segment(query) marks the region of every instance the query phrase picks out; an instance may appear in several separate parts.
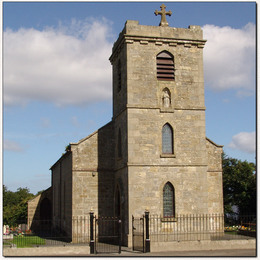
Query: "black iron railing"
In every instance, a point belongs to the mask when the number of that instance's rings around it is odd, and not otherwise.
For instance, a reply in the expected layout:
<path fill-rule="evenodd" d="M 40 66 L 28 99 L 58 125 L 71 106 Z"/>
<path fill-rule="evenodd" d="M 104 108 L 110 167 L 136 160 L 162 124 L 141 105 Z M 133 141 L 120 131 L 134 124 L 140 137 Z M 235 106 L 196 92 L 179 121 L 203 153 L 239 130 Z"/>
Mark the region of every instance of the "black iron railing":
<path fill-rule="evenodd" d="M 158 215 L 151 215 L 149 220 L 150 222 L 150 231 L 151 243 L 155 242 L 180 241 L 190 241 L 213 240 L 224 240 L 249 239 L 254 236 L 256 232 L 255 216 L 240 216 L 239 218 L 235 219 L 230 216 L 224 216 L 224 214 L 193 214 L 189 215 L 178 215 L 173 217 L 169 217 L 165 218 Z M 250 226 L 252 232 L 249 236 L 249 232 L 245 232 L 242 230 L 249 229 L 244 226 Z M 255 227 L 254 231 L 252 227 Z"/>
<path fill-rule="evenodd" d="M 143 228 L 141 231 L 136 229 L 138 227 L 137 218 L 133 217 L 135 221 L 132 230 L 134 242 L 136 242 L 135 246 L 139 244 L 143 246 L 143 252 L 149 252 L 150 243 L 156 242 L 179 241 L 214 240 L 223 240 L 252 239 L 256 237 L 256 228 L 257 230 L 256 216 L 224 216 L 224 214 L 207 214 L 177 215 L 173 217 L 164 217 L 157 215 L 152 215 L 147 212 L 141 217 L 142 223 L 138 225 Z M 65 246 L 79 244 L 92 245 L 92 253 L 95 245 L 95 252 L 104 251 L 101 246 L 109 244 L 116 245 L 119 251 L 121 251 L 121 241 L 122 237 L 121 230 L 122 225 L 120 219 L 116 218 L 107 218 L 101 217 L 97 218 L 90 214 L 89 216 L 73 217 L 70 221 L 62 220 L 46 220 L 42 221 L 29 219 L 27 223 L 22 223 L 14 227 L 4 228 L 3 241 L 4 246 L 9 247 L 22 247 Z M 115 248 L 111 247 L 107 247 L 110 251 Z"/>

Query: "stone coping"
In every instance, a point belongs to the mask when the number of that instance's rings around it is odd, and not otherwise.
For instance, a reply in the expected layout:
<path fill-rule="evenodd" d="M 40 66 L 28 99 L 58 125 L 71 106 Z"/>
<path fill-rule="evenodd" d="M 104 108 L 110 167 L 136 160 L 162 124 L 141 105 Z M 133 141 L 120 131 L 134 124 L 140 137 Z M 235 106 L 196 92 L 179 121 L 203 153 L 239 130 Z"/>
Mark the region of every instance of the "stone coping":
<path fill-rule="evenodd" d="M 201 241 L 163 242 L 151 242 L 151 252 L 162 252 L 189 251 L 212 250 L 245 249 L 256 249 L 256 239 L 250 239 L 248 240 L 236 240 L 208 241 L 210 240 Z M 76 245 L 49 247 L 25 248 L 3 248 L 3 256 L 7 257 L 8 256 L 57 256 L 80 256 L 84 255 L 93 256 L 99 256 L 97 255 L 90 255 L 90 248 L 88 244 L 84 244 L 80 245 Z M 128 253 L 132 251 L 129 247 Z"/>

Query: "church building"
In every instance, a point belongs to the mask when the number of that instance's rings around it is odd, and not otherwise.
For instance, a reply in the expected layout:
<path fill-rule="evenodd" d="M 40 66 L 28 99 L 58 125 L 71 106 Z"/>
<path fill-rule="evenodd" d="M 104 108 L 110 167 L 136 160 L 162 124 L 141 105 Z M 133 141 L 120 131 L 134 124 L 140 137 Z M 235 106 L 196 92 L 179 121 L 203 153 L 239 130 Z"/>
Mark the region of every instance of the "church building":
<path fill-rule="evenodd" d="M 131 238 L 131 216 L 141 216 L 145 210 L 165 218 L 183 214 L 223 214 L 222 167 L 222 146 L 216 144 L 206 137 L 203 64 L 203 49 L 206 43 L 200 26 L 192 25 L 187 28 L 175 28 L 168 25 L 166 17 L 165 6 L 161 5 L 161 11 L 155 11 L 155 15 L 161 14 L 161 22 L 159 26 L 140 25 L 138 21 L 127 20 L 123 29 L 113 46 L 110 58 L 113 76 L 113 116 L 110 122 L 90 135 L 75 143 L 70 143 L 66 152 L 51 168 L 52 179 L 50 197 L 52 223 L 58 223 L 67 234 L 73 234 L 72 218 L 89 215 L 90 211 L 99 216 L 118 216 L 122 219 L 123 238 L 124 244 L 129 245 Z"/>

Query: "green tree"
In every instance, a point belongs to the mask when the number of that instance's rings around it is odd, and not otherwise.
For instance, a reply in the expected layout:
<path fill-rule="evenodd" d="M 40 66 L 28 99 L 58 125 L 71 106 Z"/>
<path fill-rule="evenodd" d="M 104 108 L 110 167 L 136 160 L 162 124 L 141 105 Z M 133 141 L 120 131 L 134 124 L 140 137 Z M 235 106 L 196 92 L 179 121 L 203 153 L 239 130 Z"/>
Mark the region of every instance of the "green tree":
<path fill-rule="evenodd" d="M 41 194 L 41 193 L 45 191 L 46 190 L 40 190 L 42 191 L 38 191 L 35 196 L 37 196 Z"/>
<path fill-rule="evenodd" d="M 225 153 L 222 157 L 223 175 L 223 184 L 224 206 L 224 210 L 225 214 L 230 213 L 230 214 L 235 213 L 231 206 L 237 206 L 239 215 L 256 215 L 256 169 L 255 164 L 228 157 Z"/>
<path fill-rule="evenodd" d="M 16 192 L 9 191 L 6 186 L 3 186 L 3 223 L 6 224 L 13 226 L 14 225 L 19 224 L 20 221 L 26 222 L 27 220 L 27 201 L 34 197 L 34 195 L 30 192 L 28 188 L 18 188 Z"/>

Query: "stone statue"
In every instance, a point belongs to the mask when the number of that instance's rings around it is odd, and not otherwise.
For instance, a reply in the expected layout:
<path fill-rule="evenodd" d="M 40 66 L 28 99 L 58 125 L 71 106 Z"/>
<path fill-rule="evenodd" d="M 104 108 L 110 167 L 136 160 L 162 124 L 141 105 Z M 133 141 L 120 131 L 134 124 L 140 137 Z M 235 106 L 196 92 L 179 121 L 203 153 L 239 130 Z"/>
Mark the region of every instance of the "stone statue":
<path fill-rule="evenodd" d="M 166 19 L 166 15 L 167 15 L 171 16 L 172 12 L 170 11 L 166 12 L 165 10 L 166 6 L 163 4 L 160 6 L 161 10 L 161 11 L 156 10 L 155 12 L 154 12 L 156 16 L 159 15 L 161 15 L 161 21 L 159 25 L 160 26 L 168 26 L 168 23 Z"/>
<path fill-rule="evenodd" d="M 163 105 L 165 108 L 169 108 L 170 106 L 170 96 L 167 90 L 164 90 L 163 93 L 163 99 L 162 97 L 163 101 Z"/>

